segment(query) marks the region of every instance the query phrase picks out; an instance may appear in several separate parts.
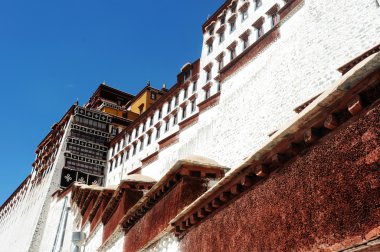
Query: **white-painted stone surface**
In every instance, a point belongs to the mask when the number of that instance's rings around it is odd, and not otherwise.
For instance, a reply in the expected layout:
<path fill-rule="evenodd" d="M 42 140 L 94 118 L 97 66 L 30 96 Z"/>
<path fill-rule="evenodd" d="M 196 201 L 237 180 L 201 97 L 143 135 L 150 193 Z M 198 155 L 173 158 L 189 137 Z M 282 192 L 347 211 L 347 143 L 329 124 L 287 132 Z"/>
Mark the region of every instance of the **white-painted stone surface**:
<path fill-rule="evenodd" d="M 146 252 L 178 252 L 179 250 L 179 241 L 173 234 L 169 234 L 167 235 L 162 237 L 160 240 L 153 244 L 149 247 L 141 251 Z"/>
<path fill-rule="evenodd" d="M 191 155 L 205 156 L 216 161 L 221 165 L 233 168 L 268 139 L 268 135 L 282 126 L 295 115 L 294 108 L 327 89 L 341 75 L 336 69 L 380 42 L 380 10 L 375 0 L 333 0 L 327 1 L 305 0 L 304 5 L 280 25 L 280 38 L 274 42 L 257 56 L 223 82 L 219 104 L 201 113 L 197 123 L 180 132 L 178 142 L 160 151 L 155 137 L 157 128 L 158 110 L 155 115 L 155 123 L 145 130 L 153 129 L 152 143 L 148 146 L 144 137 L 144 148 L 140 152 L 138 141 L 136 155 L 132 156 L 132 147 L 128 159 L 114 160 L 114 156 L 121 150 L 119 146 L 111 146 L 108 165 L 113 164 L 112 171 L 107 176 L 107 185 L 115 185 L 130 172 L 141 166 L 141 160 L 159 150 L 158 159 L 142 169 L 141 173 L 157 180 L 177 161 Z M 39 184 L 28 183 L 10 205 L 9 203 L 0 215 L 0 252 L 19 251 L 51 251 L 64 203 L 63 201 L 51 201 L 51 195 L 58 187 L 60 172 L 56 167 L 63 167 L 62 144 L 51 171 Z M 242 23 L 239 15 L 236 21 L 236 30 L 230 34 L 226 32 L 225 41 L 219 45 L 216 38 L 212 53 L 207 54 L 205 46 L 201 55 L 201 71 L 197 91 L 198 95 L 197 102 L 203 102 L 205 95 L 202 87 L 207 84 L 204 66 L 213 63 L 212 78 L 217 75 L 217 63 L 215 59 L 221 52 L 225 51 L 226 57 L 224 64 L 228 64 L 228 47 L 233 41 L 237 41 L 237 55 L 242 51 L 240 35 L 248 29 L 252 30 L 252 36 L 256 30 L 251 25 L 260 17 L 265 17 L 264 28 L 265 33 L 270 29 L 270 19 L 265 13 L 276 3 L 283 7 L 283 0 L 266 0 L 258 10 L 254 10 L 252 3 L 249 9 L 249 17 Z M 172 234 L 164 237 L 145 251 L 178 251 L 179 242 Z M 75 217 L 72 210 L 68 216 L 62 251 L 71 251 L 71 232 L 78 229 L 80 216 Z M 101 246 L 103 227 L 100 225 L 88 240 L 85 251 L 96 251 Z M 123 251 L 123 237 L 121 235 L 103 251 Z M 164 124 L 161 124 L 159 141 L 179 130 L 177 126 L 171 126 L 168 132 L 164 133 Z M 181 90 L 179 105 L 186 101 Z M 211 95 L 218 91 L 214 82 Z M 162 119 L 166 116 L 165 104 L 162 110 Z M 237 14 L 241 15 L 238 10 L 243 1 L 238 0 Z M 203 45 L 210 35 L 205 34 Z M 187 118 L 191 115 L 187 104 Z M 254 42 L 256 38 L 252 37 L 250 42 Z M 227 12 L 227 21 L 231 13 Z M 219 29 L 217 21 L 215 30 Z M 179 123 L 181 110 L 179 109 Z"/>
<path fill-rule="evenodd" d="M 95 229 L 91 235 L 88 238 L 85 248 L 85 250 L 90 252 L 93 251 L 97 251 L 97 250 L 102 244 L 103 226 L 103 225 L 101 222 Z M 89 233 L 86 234 L 89 235 Z"/>

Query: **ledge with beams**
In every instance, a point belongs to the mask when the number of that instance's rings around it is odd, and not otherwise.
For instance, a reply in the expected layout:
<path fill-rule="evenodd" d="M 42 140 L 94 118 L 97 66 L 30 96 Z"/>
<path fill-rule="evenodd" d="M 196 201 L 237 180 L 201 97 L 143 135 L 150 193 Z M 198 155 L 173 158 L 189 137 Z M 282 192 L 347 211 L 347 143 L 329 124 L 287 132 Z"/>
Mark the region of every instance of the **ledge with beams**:
<path fill-rule="evenodd" d="M 192 202 L 199 196 L 206 191 L 209 186 L 209 182 L 221 179 L 227 169 L 213 161 L 205 158 L 193 156 L 187 159 L 178 161 L 166 174 L 162 179 L 158 182 L 140 199 L 136 205 L 131 208 L 123 218 L 120 224 L 125 233 L 125 238 L 124 243 L 128 251 L 136 251 L 141 249 L 151 243 L 164 232 L 169 232 L 171 228 L 170 224 L 170 220 L 176 216 L 182 209 Z"/>
<path fill-rule="evenodd" d="M 130 175 L 126 180 L 121 181 L 118 187 L 112 196 L 104 211 L 102 218 L 102 222 L 104 226 L 103 233 L 103 243 L 107 241 L 111 236 L 117 228 L 120 221 L 129 209 L 134 206 L 143 195 L 147 191 L 156 183 L 156 181 L 148 177 L 141 175 Z"/>
<path fill-rule="evenodd" d="M 289 160 L 298 155 L 304 153 L 306 149 L 314 145 L 323 137 L 332 132 L 349 119 L 363 113 L 372 105 L 378 105 L 380 101 L 380 53 L 376 53 L 364 60 L 339 79 L 333 87 L 323 93 L 303 111 L 286 127 L 277 132 L 259 149 L 251 155 L 239 166 L 230 172 L 219 182 L 180 213 L 171 223 L 175 230 L 176 237 L 183 237 L 190 229 L 219 209 L 240 197 L 242 193 L 248 190 L 267 177 L 270 173 L 283 167 Z"/>
<path fill-rule="evenodd" d="M 212 107 L 217 105 L 219 102 L 220 96 L 220 92 L 217 92 L 217 93 L 211 96 L 207 99 L 198 104 L 199 109 L 199 113 L 201 113 Z"/>
<path fill-rule="evenodd" d="M 198 122 L 199 114 L 200 113 L 197 113 L 187 118 L 179 123 L 178 123 L 180 130 L 182 130 Z"/>

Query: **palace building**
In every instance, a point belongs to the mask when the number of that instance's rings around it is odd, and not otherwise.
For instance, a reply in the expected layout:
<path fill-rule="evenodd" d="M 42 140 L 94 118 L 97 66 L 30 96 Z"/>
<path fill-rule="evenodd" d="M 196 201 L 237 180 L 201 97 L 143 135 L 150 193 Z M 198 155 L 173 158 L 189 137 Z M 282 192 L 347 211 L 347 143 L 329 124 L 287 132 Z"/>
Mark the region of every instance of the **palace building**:
<path fill-rule="evenodd" d="M 136 95 L 126 93 L 102 83 L 85 105 L 73 104 L 38 146 L 31 173 L 0 208 L 0 252 L 47 251 L 109 252 L 162 251 L 380 251 L 380 6 L 376 0 L 340 0 L 328 1 L 306 0 L 227 0 L 202 26 L 203 46 L 199 59 L 189 61 L 178 71 L 176 83 L 170 87 L 155 88 L 149 83 Z"/>

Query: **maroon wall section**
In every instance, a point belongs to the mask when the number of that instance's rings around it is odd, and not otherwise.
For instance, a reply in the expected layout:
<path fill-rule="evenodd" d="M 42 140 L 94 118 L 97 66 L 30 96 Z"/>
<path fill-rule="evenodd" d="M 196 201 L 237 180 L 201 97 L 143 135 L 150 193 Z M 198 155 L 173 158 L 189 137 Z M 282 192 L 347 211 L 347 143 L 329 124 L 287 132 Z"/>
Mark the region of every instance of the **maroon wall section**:
<path fill-rule="evenodd" d="M 90 214 L 94 204 L 94 201 L 97 199 L 92 199 L 85 212 L 82 219 L 82 229 L 88 220 L 89 218 L 89 216 Z"/>
<path fill-rule="evenodd" d="M 124 192 L 116 209 L 112 216 L 104 226 L 103 235 L 103 243 L 105 242 L 116 229 L 119 223 L 126 213 L 132 206 L 136 204 L 139 199 L 143 196 L 143 192 L 141 191 L 134 191 L 126 189 Z"/>
<path fill-rule="evenodd" d="M 184 177 L 176 186 L 147 212 L 125 235 L 124 248 L 124 252 L 132 252 L 137 251 L 144 246 L 166 228 L 169 226 L 169 222 L 183 209 L 206 191 L 207 187 L 204 180 L 196 178 L 192 178 Z"/>
<path fill-rule="evenodd" d="M 105 208 L 107 205 L 109 201 L 109 197 L 108 199 L 104 199 L 101 203 L 101 204 L 93 219 L 90 224 L 90 233 L 92 233 L 94 231 L 101 219 Z"/>
<path fill-rule="evenodd" d="M 352 119 L 321 140 L 318 144 L 309 149 L 304 155 L 296 158 L 245 193 L 238 199 L 217 212 L 190 230 L 181 241 L 181 251 L 314 251 L 326 248 L 338 243 L 344 248 L 358 242 L 369 232 L 380 225 L 380 104 L 356 118 Z"/>

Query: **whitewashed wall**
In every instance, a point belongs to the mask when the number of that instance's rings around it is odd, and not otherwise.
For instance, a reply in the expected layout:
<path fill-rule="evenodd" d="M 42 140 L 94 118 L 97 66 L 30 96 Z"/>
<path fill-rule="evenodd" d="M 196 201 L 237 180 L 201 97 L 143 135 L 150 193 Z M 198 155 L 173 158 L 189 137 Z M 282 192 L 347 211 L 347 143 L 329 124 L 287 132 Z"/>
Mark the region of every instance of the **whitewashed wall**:
<path fill-rule="evenodd" d="M 201 155 L 213 159 L 223 165 L 233 168 L 269 138 L 269 134 L 278 129 L 296 115 L 294 109 L 306 101 L 324 91 L 336 81 L 341 75 L 336 69 L 380 42 L 380 8 L 376 5 L 376 1 L 368 0 L 361 1 L 349 0 L 339 0 L 327 1 L 307 0 L 303 6 L 280 27 L 281 37 L 239 71 L 236 72 L 222 83 L 222 89 L 219 105 L 200 115 L 199 122 L 181 133 L 179 143 L 159 152 L 159 159 L 146 167 L 142 170 L 142 174 L 159 179 L 177 160 L 193 154 Z M 214 51 L 211 56 L 204 53 L 200 65 L 206 65 L 203 61 L 209 61 L 222 50 L 214 47 Z M 246 27 L 240 29 L 237 22 L 236 40 L 240 32 L 244 32 Z M 263 4 L 261 12 L 265 12 L 272 4 Z"/>
<path fill-rule="evenodd" d="M 40 246 L 45 228 L 47 226 L 47 232 L 54 232 L 51 225 L 47 222 L 48 216 L 51 206 L 51 196 L 59 187 L 59 182 L 61 173 L 61 169 L 57 169 L 63 166 L 64 159 L 63 154 L 64 139 L 66 138 L 71 121 L 66 126 L 66 130 L 59 147 L 57 155 L 50 172 L 45 175 L 40 184 L 33 186 L 29 183 L 27 192 L 19 201 L 17 205 L 15 205 L 7 218 L 2 220 L 0 224 L 0 240 L 3 241 L 0 247 L 0 252 L 19 251 L 41 251 Z M 34 175 L 32 173 L 32 181 Z"/>

